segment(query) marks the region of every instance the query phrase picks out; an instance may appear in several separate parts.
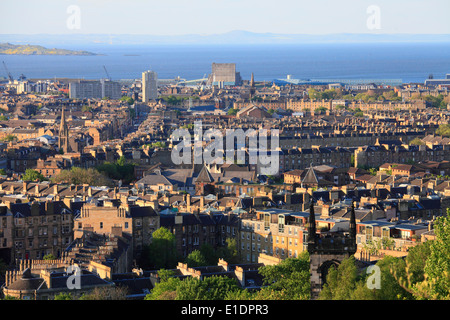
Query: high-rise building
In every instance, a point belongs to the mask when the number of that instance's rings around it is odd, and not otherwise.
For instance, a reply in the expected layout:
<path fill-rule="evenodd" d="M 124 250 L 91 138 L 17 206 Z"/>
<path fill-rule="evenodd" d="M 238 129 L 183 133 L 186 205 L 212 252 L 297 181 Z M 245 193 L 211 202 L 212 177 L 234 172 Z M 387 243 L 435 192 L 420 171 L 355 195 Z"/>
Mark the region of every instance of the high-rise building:
<path fill-rule="evenodd" d="M 102 98 L 106 97 L 112 99 L 120 99 L 122 96 L 122 87 L 120 83 L 108 80 L 103 79 L 101 80 L 100 80 L 102 87 Z"/>
<path fill-rule="evenodd" d="M 156 100 L 158 95 L 157 89 L 158 79 L 157 73 L 149 70 L 142 73 L 142 100 L 145 104 L 151 100 Z"/>
<path fill-rule="evenodd" d="M 101 99 L 106 97 L 112 99 L 120 99 L 122 95 L 121 92 L 121 85 L 117 82 L 101 79 L 103 80 L 97 81 L 92 81 L 82 80 L 75 82 L 69 83 L 69 94 L 70 98 L 77 99 Z"/>
<path fill-rule="evenodd" d="M 241 84 L 241 77 L 239 72 L 236 72 L 236 67 L 235 63 L 212 63 L 212 72 L 210 76 L 212 77 L 212 84 L 221 86 L 226 85 L 237 85 Z"/>

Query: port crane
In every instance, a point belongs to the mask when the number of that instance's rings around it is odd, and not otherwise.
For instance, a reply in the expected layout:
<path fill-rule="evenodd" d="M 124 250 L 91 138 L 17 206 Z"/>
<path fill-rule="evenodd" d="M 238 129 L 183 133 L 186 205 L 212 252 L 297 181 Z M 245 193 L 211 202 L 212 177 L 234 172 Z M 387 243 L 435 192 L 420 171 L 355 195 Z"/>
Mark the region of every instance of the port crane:
<path fill-rule="evenodd" d="M 6 65 L 4 61 L 3 60 L 3 65 L 5 69 L 9 79 L 12 83 L 13 79 L 13 78 Z"/>
<path fill-rule="evenodd" d="M 104 69 L 106 74 L 109 81 L 113 81 L 112 80 L 105 66 L 103 66 Z"/>

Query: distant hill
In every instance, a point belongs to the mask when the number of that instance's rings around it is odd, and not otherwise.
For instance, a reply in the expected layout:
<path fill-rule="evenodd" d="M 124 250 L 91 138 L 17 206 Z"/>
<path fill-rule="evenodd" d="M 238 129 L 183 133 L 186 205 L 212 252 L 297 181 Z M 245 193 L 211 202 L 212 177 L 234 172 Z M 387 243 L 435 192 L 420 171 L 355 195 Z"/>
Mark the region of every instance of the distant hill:
<path fill-rule="evenodd" d="M 9 55 L 71 55 L 88 56 L 97 55 L 91 52 L 85 51 L 76 51 L 63 49 L 59 49 L 53 48 L 49 49 L 42 46 L 36 45 L 28 45 L 30 44 L 22 45 L 16 45 L 9 43 L 0 43 L 0 54 Z"/>
<path fill-rule="evenodd" d="M 349 33 L 327 34 L 289 34 L 267 33 L 257 33 L 241 30 L 236 30 L 225 33 L 217 34 L 191 34 L 169 35 L 134 34 L 35 34 L 31 35 L 11 34 L 0 34 L 0 42 L 11 42 L 21 44 L 34 43 L 38 43 L 45 46 L 63 46 L 67 48 L 78 48 L 86 46 L 91 49 L 95 46 L 101 50 L 101 46 L 108 45 L 135 45 L 182 44 L 186 45 L 197 44 L 203 45 L 220 44 L 228 45 L 273 44 L 337 43 L 427 43 L 450 42 L 450 34 L 353 34 Z"/>

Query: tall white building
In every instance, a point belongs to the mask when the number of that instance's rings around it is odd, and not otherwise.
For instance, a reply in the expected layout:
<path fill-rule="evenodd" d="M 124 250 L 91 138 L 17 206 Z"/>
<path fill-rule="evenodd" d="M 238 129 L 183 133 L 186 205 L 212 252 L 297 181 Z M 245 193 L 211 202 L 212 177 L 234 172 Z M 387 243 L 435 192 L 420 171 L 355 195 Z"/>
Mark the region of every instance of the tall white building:
<path fill-rule="evenodd" d="M 148 101 L 153 100 L 157 99 L 158 92 L 157 91 L 158 77 L 156 72 L 152 71 L 149 70 L 142 73 L 142 101 L 145 103 L 150 102 Z"/>
<path fill-rule="evenodd" d="M 115 99 L 120 99 L 122 95 L 121 92 L 121 86 L 119 83 L 102 79 L 103 80 L 98 81 L 86 80 L 84 81 L 80 80 L 76 82 L 69 82 L 69 95 L 71 99 L 87 99 L 85 98 L 98 99 L 106 98 Z"/>

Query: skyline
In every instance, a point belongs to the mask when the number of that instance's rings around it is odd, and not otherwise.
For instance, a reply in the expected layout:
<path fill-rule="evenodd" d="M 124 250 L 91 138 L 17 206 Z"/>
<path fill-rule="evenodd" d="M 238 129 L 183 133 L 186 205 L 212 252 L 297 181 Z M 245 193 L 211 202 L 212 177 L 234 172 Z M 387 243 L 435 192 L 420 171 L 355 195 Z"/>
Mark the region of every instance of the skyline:
<path fill-rule="evenodd" d="M 240 0 L 217 1 L 195 0 L 191 1 L 173 0 L 164 2 L 132 0 L 128 1 L 118 0 L 99 0 L 95 1 L 77 0 L 45 0 L 37 2 L 26 0 L 19 4 L 12 2 L 0 3 L 1 10 L 8 13 L 0 22 L 0 34 L 66 34 L 123 34 L 167 36 L 197 34 L 202 35 L 221 34 L 236 30 L 260 33 L 323 35 L 340 33 L 371 34 L 450 34 L 450 23 L 446 16 L 450 9 L 450 2 L 445 0 L 413 1 L 399 0 L 392 3 L 386 0 L 368 1 L 345 0 L 337 2 L 321 0 L 313 3 L 301 1 L 281 0 L 275 5 L 270 1 Z"/>

